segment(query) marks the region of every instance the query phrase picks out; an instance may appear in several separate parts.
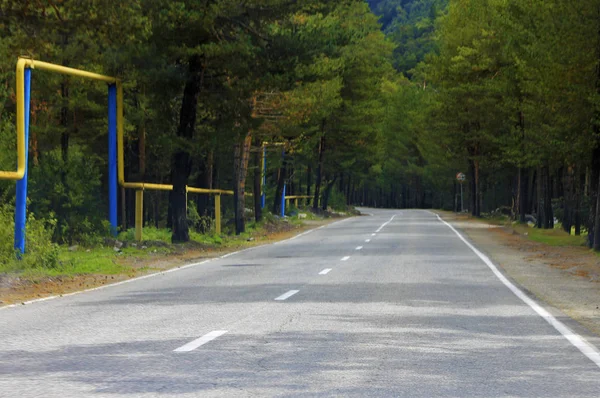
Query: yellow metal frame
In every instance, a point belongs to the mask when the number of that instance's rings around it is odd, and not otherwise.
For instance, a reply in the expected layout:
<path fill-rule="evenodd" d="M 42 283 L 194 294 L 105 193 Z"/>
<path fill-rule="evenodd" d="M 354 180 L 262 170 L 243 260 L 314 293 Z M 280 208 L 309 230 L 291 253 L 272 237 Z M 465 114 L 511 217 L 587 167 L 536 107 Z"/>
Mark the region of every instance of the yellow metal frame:
<path fill-rule="evenodd" d="M 294 200 L 294 204 L 297 208 L 299 204 L 299 199 L 305 199 L 305 203 L 307 199 L 312 199 L 312 196 L 302 195 L 294 195 L 290 196 L 285 196 L 286 204 L 286 208 L 289 204 L 289 200 Z"/>
<path fill-rule="evenodd" d="M 16 122 L 17 144 L 17 171 L 0 171 L 0 180 L 21 180 L 24 176 L 27 155 L 25 149 L 26 145 L 25 140 L 25 90 L 24 77 L 26 68 L 44 70 L 66 75 L 81 77 L 106 82 L 110 84 L 116 84 L 117 88 L 117 102 L 122 102 L 122 90 L 118 90 L 121 85 L 121 81 L 116 78 L 53 64 L 41 61 L 20 57 L 17 62 L 16 71 L 16 95 L 17 115 Z M 118 130 L 122 131 L 122 111 L 117 117 L 117 122 Z"/>

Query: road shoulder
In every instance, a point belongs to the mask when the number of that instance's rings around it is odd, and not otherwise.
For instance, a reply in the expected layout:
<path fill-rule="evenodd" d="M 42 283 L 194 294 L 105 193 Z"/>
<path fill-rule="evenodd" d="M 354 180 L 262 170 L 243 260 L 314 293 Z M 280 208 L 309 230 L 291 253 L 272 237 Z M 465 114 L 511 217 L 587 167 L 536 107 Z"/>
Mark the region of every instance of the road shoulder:
<path fill-rule="evenodd" d="M 576 321 L 595 335 L 600 336 L 600 258 L 585 248 L 557 247 L 531 241 L 508 228 L 448 212 L 435 211 L 445 220 L 450 223 L 462 233 L 481 250 L 512 279 L 540 301 L 552 306 Z"/>

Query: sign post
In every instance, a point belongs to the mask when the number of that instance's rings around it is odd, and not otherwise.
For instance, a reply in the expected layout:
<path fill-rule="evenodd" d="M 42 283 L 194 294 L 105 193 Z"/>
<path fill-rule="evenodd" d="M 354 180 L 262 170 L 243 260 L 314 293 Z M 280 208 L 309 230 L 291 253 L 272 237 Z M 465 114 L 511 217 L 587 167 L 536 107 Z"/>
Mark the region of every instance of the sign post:
<path fill-rule="evenodd" d="M 456 178 L 459 183 L 460 187 L 461 207 L 460 209 L 461 213 L 464 209 L 463 196 L 463 184 L 466 179 L 466 175 L 464 173 L 460 172 L 458 174 L 457 172 Z"/>

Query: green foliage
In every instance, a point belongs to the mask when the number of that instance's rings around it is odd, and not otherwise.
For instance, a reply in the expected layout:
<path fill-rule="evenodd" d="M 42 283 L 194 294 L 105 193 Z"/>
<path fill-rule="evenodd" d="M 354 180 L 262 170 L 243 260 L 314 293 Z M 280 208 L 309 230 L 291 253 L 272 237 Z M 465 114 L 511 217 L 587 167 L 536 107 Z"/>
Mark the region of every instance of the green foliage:
<path fill-rule="evenodd" d="M 27 222 L 27 250 L 20 260 L 13 246 L 14 238 L 14 214 L 11 206 L 0 205 L 0 272 L 15 271 L 21 271 L 31 269 L 54 269 L 59 267 L 59 250 L 57 245 L 53 243 L 51 239 L 56 222 L 54 219 L 38 220 L 30 213 Z"/>
<path fill-rule="evenodd" d="M 335 211 L 340 211 L 345 212 L 348 208 L 345 195 L 337 189 L 333 188 L 335 189 L 332 189 L 331 196 L 329 202 L 330 207 Z"/>
<path fill-rule="evenodd" d="M 106 208 L 102 199 L 107 195 L 101 191 L 101 175 L 99 171 L 99 159 L 93 155 L 86 153 L 79 146 L 72 146 L 69 152 L 69 156 L 66 161 L 58 149 L 52 150 L 44 154 L 40 161 L 39 166 L 30 167 L 29 199 L 31 203 L 28 209 L 39 217 L 49 217 L 56 218 L 57 222 L 54 232 L 54 240 L 60 243 L 77 243 L 92 245 L 109 234 L 109 227 L 105 221 Z"/>
<path fill-rule="evenodd" d="M 379 16 L 379 20 L 382 25 L 382 29 L 386 34 L 396 45 L 394 52 L 394 65 L 396 69 L 410 76 L 417 65 L 426 59 L 427 55 L 437 51 L 438 47 L 435 38 L 435 26 L 437 18 L 445 12 L 449 0 L 368 0 L 374 13 Z"/>
<path fill-rule="evenodd" d="M 214 226 L 214 220 L 210 216 L 206 215 L 201 216 L 198 212 L 196 202 L 192 201 L 188 201 L 188 223 L 192 229 L 196 231 L 202 233 L 206 233 L 213 230 Z"/>

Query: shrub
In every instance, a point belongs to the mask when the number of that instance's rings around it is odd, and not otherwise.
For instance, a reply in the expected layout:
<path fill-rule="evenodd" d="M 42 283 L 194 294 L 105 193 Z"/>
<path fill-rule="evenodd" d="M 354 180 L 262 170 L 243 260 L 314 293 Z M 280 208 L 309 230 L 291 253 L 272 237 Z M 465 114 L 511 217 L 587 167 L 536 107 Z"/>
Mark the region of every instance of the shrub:
<path fill-rule="evenodd" d="M 4 205 L 0 207 L 0 270 L 5 271 L 11 270 L 15 271 L 36 268 L 45 268 L 50 269 L 59 267 L 59 250 L 57 245 L 52 242 L 52 236 L 56 223 L 55 219 L 37 220 L 33 214 L 29 214 L 26 227 L 26 253 L 19 259 L 18 253 L 14 248 L 13 244 L 14 240 L 14 212 L 11 207 Z"/>
<path fill-rule="evenodd" d="M 101 199 L 107 195 L 101 188 L 101 175 L 99 168 L 101 161 L 98 157 L 84 153 L 79 146 L 71 146 L 69 150 L 68 160 L 63 160 L 60 150 L 56 149 L 46 153 L 41 157 L 39 166 L 30 168 L 30 188 L 29 197 L 31 201 L 30 211 L 40 218 L 55 218 L 57 222 L 53 237 L 54 241 L 60 243 L 76 243 L 92 245 L 100 242 L 102 238 L 108 235 L 109 229 L 105 221 L 106 207 Z"/>

